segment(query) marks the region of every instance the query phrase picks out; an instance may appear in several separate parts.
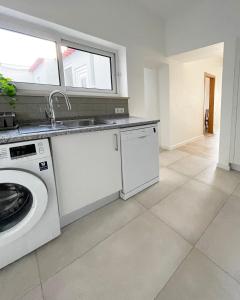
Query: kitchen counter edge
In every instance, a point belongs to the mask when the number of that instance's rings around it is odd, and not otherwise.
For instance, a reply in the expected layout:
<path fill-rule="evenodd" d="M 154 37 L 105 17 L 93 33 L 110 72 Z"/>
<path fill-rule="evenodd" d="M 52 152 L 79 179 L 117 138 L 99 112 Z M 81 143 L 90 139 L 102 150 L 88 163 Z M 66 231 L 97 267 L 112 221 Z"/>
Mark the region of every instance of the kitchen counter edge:
<path fill-rule="evenodd" d="M 149 120 L 133 117 L 121 119 L 115 119 L 116 124 L 101 124 L 101 125 L 81 127 L 64 129 L 64 130 L 41 131 L 32 133 L 22 134 L 17 130 L 12 130 L 4 131 L 0 132 L 0 145 L 4 144 L 8 144 L 10 143 L 27 141 L 39 139 L 50 138 L 56 136 L 72 134 L 90 132 L 106 130 L 126 128 L 131 127 L 148 125 L 155 124 L 161 122 L 158 119 L 154 120 Z"/>

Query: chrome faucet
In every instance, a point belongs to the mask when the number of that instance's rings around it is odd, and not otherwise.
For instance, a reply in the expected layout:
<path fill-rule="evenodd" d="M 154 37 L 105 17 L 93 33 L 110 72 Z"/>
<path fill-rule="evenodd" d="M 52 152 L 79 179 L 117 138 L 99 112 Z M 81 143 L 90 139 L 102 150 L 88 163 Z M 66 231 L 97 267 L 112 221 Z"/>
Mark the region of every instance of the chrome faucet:
<path fill-rule="evenodd" d="M 47 115 L 51 122 L 52 126 L 54 126 L 56 125 L 55 110 L 54 112 L 53 101 L 53 97 L 57 94 L 59 94 L 63 96 L 65 100 L 66 104 L 68 110 L 71 110 L 71 104 L 69 99 L 67 95 L 61 91 L 59 90 L 55 90 L 51 92 L 48 98 L 49 110 L 49 112 L 47 112 Z"/>

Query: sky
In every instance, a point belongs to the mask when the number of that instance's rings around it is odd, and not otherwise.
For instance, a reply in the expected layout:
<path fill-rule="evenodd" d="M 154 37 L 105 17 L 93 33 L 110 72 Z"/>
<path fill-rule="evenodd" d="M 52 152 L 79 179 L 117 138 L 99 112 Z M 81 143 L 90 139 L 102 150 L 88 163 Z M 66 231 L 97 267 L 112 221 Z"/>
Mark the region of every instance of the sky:
<path fill-rule="evenodd" d="M 38 59 L 36 58 L 56 59 L 56 46 L 55 42 L 49 41 L 26 35 L 11 31 L 0 29 L 0 39 L 1 43 L 0 48 L 0 63 L 5 64 L 15 65 L 29 67 Z"/>

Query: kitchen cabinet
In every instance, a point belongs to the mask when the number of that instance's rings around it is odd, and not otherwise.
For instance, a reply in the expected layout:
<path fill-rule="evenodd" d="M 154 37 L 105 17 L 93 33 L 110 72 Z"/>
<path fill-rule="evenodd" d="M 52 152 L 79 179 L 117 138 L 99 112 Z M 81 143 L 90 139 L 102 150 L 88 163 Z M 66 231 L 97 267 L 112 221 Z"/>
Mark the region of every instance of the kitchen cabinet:
<path fill-rule="evenodd" d="M 121 171 L 121 159 L 119 145 L 119 130 L 105 130 L 92 132 L 58 136 L 51 138 L 51 143 L 59 203 L 60 215 L 62 217 L 78 211 L 94 203 L 99 200 L 118 192 L 122 189 Z"/>

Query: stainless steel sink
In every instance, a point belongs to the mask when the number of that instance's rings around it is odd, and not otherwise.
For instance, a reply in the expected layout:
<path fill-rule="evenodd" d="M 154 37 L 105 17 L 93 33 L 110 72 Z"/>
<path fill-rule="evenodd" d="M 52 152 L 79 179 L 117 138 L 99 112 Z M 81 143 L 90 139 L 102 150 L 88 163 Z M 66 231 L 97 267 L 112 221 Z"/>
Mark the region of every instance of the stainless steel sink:
<path fill-rule="evenodd" d="M 107 124 L 104 120 L 101 121 L 94 118 L 88 118 L 84 119 L 80 119 L 66 120 L 58 121 L 53 125 L 45 123 L 37 124 L 23 124 L 23 125 L 19 127 L 19 132 L 22 134 L 33 133 L 50 131 L 61 130 L 65 130 L 69 128 L 73 129 L 74 128 L 84 127 L 95 126 L 106 124 Z"/>
<path fill-rule="evenodd" d="M 87 119 L 83 119 L 71 120 L 67 120 L 61 121 L 63 126 L 64 126 L 68 128 L 74 128 L 90 126 L 95 126 L 103 124 L 106 122 L 98 120 L 94 118 L 89 118 Z"/>

